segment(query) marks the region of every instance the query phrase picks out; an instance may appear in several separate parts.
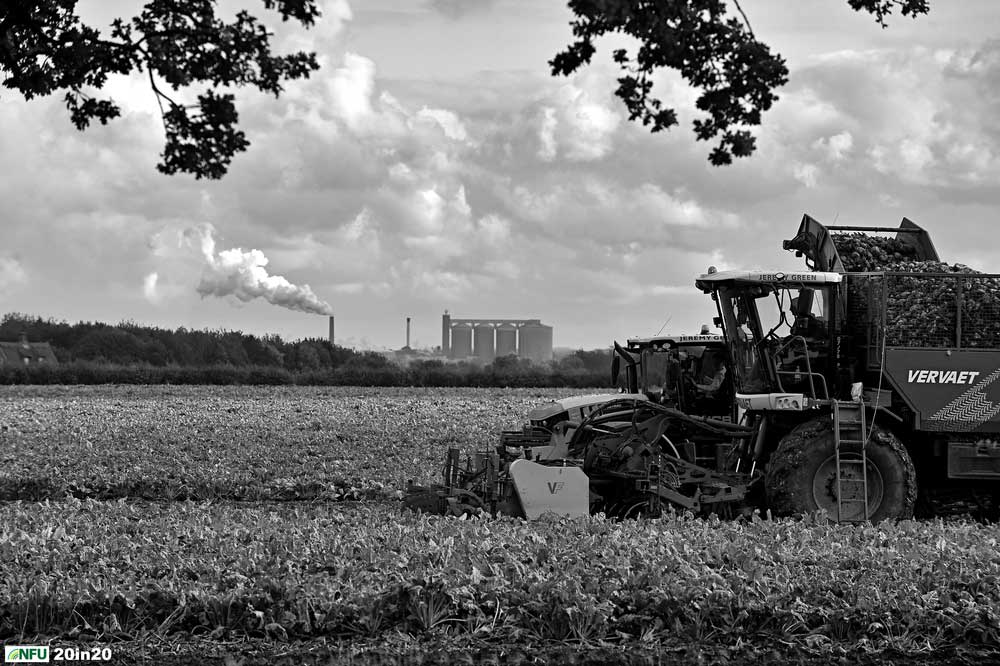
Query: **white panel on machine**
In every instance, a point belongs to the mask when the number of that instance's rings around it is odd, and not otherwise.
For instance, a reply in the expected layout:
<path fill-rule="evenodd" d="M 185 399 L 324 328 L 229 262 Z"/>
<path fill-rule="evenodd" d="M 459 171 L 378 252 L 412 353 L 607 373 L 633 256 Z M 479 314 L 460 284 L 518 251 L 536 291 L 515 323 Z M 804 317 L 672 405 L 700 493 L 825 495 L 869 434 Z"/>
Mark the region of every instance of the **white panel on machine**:
<path fill-rule="evenodd" d="M 535 519 L 548 512 L 567 517 L 589 516 L 589 479 L 579 466 L 546 466 L 520 458 L 509 465 L 509 473 L 527 519 Z"/>

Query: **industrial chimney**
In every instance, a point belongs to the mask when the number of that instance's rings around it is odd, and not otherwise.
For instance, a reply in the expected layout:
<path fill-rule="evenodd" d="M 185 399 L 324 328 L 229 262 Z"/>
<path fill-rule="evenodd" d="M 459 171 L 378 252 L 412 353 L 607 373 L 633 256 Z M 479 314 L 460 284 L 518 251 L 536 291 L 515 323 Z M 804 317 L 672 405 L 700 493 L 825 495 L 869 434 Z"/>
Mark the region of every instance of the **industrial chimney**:
<path fill-rule="evenodd" d="M 410 350 L 410 334 L 411 318 L 406 316 L 406 343 L 405 348 Z"/>
<path fill-rule="evenodd" d="M 329 341 L 332 346 L 335 342 L 335 327 L 334 316 L 330 315 L 329 318 Z"/>

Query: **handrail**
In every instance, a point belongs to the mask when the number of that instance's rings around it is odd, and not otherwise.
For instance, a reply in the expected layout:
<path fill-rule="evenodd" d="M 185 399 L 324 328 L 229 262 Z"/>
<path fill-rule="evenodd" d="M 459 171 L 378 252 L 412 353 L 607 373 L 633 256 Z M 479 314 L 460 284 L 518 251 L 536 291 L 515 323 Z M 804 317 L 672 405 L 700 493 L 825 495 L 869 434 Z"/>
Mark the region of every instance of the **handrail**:
<path fill-rule="evenodd" d="M 791 336 L 782 344 L 776 348 L 772 356 L 776 368 L 779 367 L 778 360 L 784 351 L 789 348 L 795 343 L 800 342 L 805 353 L 803 357 L 805 361 L 806 369 L 805 373 L 800 371 L 796 374 L 804 374 L 808 377 L 809 382 L 811 397 L 818 398 L 814 377 L 818 377 L 822 380 L 823 394 L 823 399 L 829 399 L 829 393 L 825 378 L 822 374 L 814 373 L 811 367 L 811 363 L 809 357 L 809 348 L 806 340 L 802 335 Z M 788 371 L 776 370 L 779 388 L 780 390 L 784 391 L 781 381 L 781 374 L 792 375 L 797 373 L 794 371 Z"/>
<path fill-rule="evenodd" d="M 825 377 L 820 373 L 811 373 L 792 371 L 778 371 L 778 375 L 809 375 L 811 386 L 813 386 L 812 381 L 813 376 L 820 379 L 820 386 L 823 390 L 821 396 L 816 395 L 813 389 L 813 395 L 809 396 L 810 397 L 820 399 L 829 399 L 829 392 Z M 779 388 L 783 393 L 785 390 L 780 381 L 780 376 L 779 379 Z"/>

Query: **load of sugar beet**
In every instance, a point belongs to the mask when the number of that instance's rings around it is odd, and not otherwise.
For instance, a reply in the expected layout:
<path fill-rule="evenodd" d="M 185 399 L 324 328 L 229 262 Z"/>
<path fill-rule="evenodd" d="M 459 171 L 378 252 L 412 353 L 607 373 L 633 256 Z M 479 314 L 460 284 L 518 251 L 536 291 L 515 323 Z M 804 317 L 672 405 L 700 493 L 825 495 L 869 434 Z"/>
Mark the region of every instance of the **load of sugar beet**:
<path fill-rule="evenodd" d="M 886 312 L 886 344 L 890 346 L 933 347 L 955 347 L 959 322 L 958 311 L 961 302 L 961 347 L 1000 347 L 1000 278 L 980 277 L 981 273 L 964 265 L 919 259 L 916 250 L 894 238 L 873 236 L 862 233 L 831 234 L 846 271 L 851 272 L 887 272 L 887 276 L 850 277 L 848 281 L 849 323 L 856 335 L 865 335 L 868 308 L 877 313 L 879 305 L 868 301 L 878 298 L 884 283 Z M 936 275 L 896 275 L 892 273 L 923 273 Z"/>

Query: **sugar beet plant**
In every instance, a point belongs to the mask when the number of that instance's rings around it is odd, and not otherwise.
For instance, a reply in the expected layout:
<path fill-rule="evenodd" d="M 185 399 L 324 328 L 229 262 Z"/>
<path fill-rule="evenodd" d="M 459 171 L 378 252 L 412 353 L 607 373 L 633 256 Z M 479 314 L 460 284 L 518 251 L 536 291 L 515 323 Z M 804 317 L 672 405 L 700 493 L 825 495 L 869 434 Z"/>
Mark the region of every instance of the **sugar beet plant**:
<path fill-rule="evenodd" d="M 844 645 L 915 652 L 963 648 L 984 652 L 1000 648 L 1000 560 L 997 528 L 974 523 L 910 522 L 859 527 L 830 525 L 824 520 L 723 522 L 682 517 L 616 522 L 599 517 L 530 523 L 514 519 L 459 519 L 403 513 L 394 504 L 241 506 L 184 502 L 167 505 L 69 500 L 64 503 L 11 503 L 0 508 L 0 519 L 8 528 L 0 539 L 0 553 L 8 564 L 0 591 L 0 639 L 89 638 L 136 640 L 152 637 L 204 636 L 219 639 L 246 636 L 280 641 L 321 637 L 345 640 L 434 637 L 491 644 L 531 644 L 558 641 L 580 644 L 757 643 L 783 640 L 822 653 Z"/>

